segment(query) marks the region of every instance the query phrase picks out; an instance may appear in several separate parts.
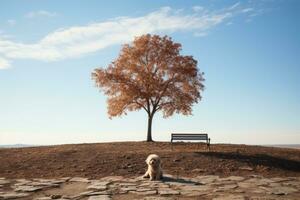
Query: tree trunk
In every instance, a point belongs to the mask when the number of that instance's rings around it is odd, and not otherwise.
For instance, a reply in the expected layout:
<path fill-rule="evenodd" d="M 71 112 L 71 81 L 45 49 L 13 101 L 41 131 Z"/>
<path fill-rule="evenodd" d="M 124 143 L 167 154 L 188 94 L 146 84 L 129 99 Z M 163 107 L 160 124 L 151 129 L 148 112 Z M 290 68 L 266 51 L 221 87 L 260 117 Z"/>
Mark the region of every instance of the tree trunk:
<path fill-rule="evenodd" d="M 153 115 L 148 115 L 148 127 L 147 138 L 147 142 L 152 142 L 153 141 L 152 138 L 152 123 Z"/>

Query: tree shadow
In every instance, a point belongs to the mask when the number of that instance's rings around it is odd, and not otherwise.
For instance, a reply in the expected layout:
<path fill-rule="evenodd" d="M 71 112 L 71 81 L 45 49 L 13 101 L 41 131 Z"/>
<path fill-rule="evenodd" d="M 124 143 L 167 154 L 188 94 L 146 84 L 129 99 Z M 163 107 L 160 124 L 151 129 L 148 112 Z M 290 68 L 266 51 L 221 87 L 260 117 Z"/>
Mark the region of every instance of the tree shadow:
<path fill-rule="evenodd" d="M 232 152 L 195 152 L 195 154 L 205 156 L 212 157 L 229 160 L 235 160 L 241 162 L 247 163 L 251 165 L 261 165 L 269 167 L 292 171 L 296 172 L 300 172 L 300 163 L 299 161 L 291 160 L 284 158 L 272 156 L 264 154 L 246 155 L 238 153 Z"/>

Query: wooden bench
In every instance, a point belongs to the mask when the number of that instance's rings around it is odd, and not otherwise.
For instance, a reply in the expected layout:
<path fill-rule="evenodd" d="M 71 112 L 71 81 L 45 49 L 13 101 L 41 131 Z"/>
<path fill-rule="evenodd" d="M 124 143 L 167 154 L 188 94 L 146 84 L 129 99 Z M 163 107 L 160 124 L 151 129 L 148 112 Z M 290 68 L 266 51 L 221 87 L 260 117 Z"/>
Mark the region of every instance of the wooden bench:
<path fill-rule="evenodd" d="M 191 140 L 206 141 L 207 147 L 209 150 L 210 148 L 210 138 L 208 138 L 208 134 L 204 133 L 198 134 L 179 133 L 173 133 L 171 134 L 171 138 L 172 150 L 173 148 L 173 141 L 177 140 L 178 141 L 188 140 L 191 141 Z"/>

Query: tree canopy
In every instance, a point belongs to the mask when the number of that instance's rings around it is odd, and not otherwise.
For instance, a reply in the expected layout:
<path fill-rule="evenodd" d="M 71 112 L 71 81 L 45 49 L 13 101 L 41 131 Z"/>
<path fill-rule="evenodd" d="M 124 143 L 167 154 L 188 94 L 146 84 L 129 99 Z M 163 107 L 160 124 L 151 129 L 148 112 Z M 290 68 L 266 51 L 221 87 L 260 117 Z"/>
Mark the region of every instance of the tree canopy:
<path fill-rule="evenodd" d="M 153 116 L 157 111 L 161 111 L 164 117 L 168 117 L 176 113 L 180 113 L 184 115 L 188 115 L 192 113 L 192 105 L 201 101 L 201 93 L 204 89 L 204 81 L 203 74 L 197 67 L 197 61 L 191 56 L 186 56 L 180 55 L 181 48 L 181 44 L 173 42 L 171 38 L 167 36 L 161 37 L 157 35 L 146 34 L 136 38 L 132 43 L 123 45 L 119 55 L 107 68 L 96 68 L 92 74 L 92 79 L 96 81 L 96 86 L 100 88 L 108 97 L 107 101 L 109 117 L 119 116 L 128 112 L 143 109 L 148 113 L 148 128 L 147 141 L 152 141 L 151 129 Z"/>

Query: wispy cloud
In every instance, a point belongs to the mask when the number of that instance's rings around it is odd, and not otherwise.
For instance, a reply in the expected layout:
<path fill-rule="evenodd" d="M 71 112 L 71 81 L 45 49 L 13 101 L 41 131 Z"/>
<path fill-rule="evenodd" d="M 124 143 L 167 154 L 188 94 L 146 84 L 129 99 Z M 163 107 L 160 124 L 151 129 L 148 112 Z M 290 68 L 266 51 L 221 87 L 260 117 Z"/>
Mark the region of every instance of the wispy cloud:
<path fill-rule="evenodd" d="M 242 9 L 241 12 L 245 13 L 250 12 L 255 10 L 252 8 L 244 8 L 246 9 Z"/>
<path fill-rule="evenodd" d="M 121 17 L 102 22 L 89 24 L 85 26 L 76 26 L 64 29 L 60 29 L 50 33 L 35 43 L 28 44 L 7 39 L 0 37 L 0 55 L 2 58 L 2 66 L 9 66 L 9 62 L 18 59 L 31 59 L 45 61 L 52 61 L 81 56 L 93 52 L 104 49 L 109 46 L 131 41 L 136 36 L 148 33 L 166 34 L 179 31 L 186 31 L 193 32 L 195 36 L 205 36 L 210 29 L 223 23 L 224 24 L 234 17 L 242 14 L 241 10 L 237 10 L 235 5 L 230 7 L 215 11 L 195 12 L 189 14 L 185 14 L 169 7 L 165 7 L 140 17 Z"/>
<path fill-rule="evenodd" d="M 10 20 L 7 20 L 7 24 L 10 26 L 14 26 L 16 24 L 16 20 L 12 19 L 8 19 Z"/>
<path fill-rule="evenodd" d="M 25 15 L 26 18 L 30 18 L 43 17 L 54 17 L 58 15 L 57 13 L 53 12 L 51 12 L 43 10 L 38 10 L 40 11 L 33 11 L 26 14 Z"/>
<path fill-rule="evenodd" d="M 205 9 L 205 8 L 201 6 L 194 6 L 192 7 L 193 11 L 197 12 L 206 10 Z"/>
<path fill-rule="evenodd" d="M 0 57 L 0 69 L 6 69 L 10 67 L 10 62 L 9 61 L 5 59 Z"/>

